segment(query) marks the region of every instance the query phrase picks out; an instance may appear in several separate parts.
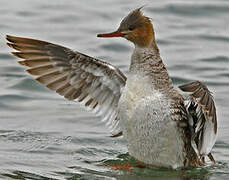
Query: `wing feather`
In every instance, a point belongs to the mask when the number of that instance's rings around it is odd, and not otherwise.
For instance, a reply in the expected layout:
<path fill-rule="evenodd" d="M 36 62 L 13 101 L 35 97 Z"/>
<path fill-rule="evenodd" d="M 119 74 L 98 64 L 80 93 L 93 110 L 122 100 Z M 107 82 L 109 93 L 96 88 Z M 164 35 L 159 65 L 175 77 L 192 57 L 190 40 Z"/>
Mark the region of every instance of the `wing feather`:
<path fill-rule="evenodd" d="M 37 76 L 36 80 L 50 89 L 70 100 L 75 100 L 101 115 L 103 121 L 107 122 L 112 129 L 113 130 L 119 130 L 117 116 L 117 106 L 122 92 L 122 88 L 125 86 L 126 78 L 124 74 L 117 68 L 107 63 L 78 52 L 74 52 L 68 48 L 47 42 L 33 39 L 10 36 L 6 35 L 6 39 L 8 40 L 7 45 L 18 51 L 11 53 L 22 60 L 18 61 L 21 65 L 28 67 L 27 72 L 34 76 Z"/>
<path fill-rule="evenodd" d="M 195 134 L 193 134 L 198 150 L 200 156 L 203 157 L 207 155 L 212 157 L 211 152 L 211 150 L 215 143 L 217 135 L 217 120 L 215 104 L 211 93 L 208 89 L 207 86 L 202 83 L 198 81 L 196 81 L 180 86 L 179 87 L 182 91 L 191 93 L 188 100 L 188 104 L 187 109 L 188 111 L 192 116 L 194 123 L 192 126 L 194 130 Z M 194 108 L 194 112 L 193 114 L 193 110 Z"/>

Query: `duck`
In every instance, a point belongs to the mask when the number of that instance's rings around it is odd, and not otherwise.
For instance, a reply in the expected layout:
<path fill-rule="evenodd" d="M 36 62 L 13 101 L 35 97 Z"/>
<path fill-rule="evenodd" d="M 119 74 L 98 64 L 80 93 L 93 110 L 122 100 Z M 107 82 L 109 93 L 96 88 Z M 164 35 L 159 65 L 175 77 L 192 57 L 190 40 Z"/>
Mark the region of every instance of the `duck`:
<path fill-rule="evenodd" d="M 7 45 L 17 51 L 11 53 L 19 59 L 18 63 L 23 66 L 27 67 L 26 72 L 36 77 L 36 81 L 44 85 L 69 100 L 78 102 L 97 115 L 104 121 L 111 133 L 113 138 L 123 136 L 127 144 L 129 154 L 135 159 L 145 165 L 175 169 L 187 167 L 198 167 L 206 165 L 207 156 L 213 164 L 216 162 L 211 152 L 217 137 L 217 119 L 215 102 L 212 94 L 204 83 L 199 81 L 188 82 L 175 88 L 165 65 L 162 60 L 156 40 L 154 28 L 151 19 L 142 13 L 142 8 L 138 8 L 130 12 L 121 22 L 117 30 L 113 32 L 98 34 L 97 37 L 104 38 L 120 37 L 126 39 L 134 44 L 134 50 L 131 59 L 129 70 L 126 75 L 118 68 L 109 63 L 56 44 L 34 39 L 6 35 Z"/>

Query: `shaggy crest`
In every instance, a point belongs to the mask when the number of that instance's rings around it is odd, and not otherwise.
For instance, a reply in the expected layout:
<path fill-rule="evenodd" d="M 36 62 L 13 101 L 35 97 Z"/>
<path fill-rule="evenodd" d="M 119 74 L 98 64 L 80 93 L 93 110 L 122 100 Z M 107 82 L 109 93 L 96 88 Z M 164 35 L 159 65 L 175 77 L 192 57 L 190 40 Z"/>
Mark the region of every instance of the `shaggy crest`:
<path fill-rule="evenodd" d="M 144 16 L 141 10 L 144 7 L 141 7 L 131 12 L 121 21 L 120 26 L 118 30 L 120 31 L 127 30 L 127 29 L 132 30 L 138 27 L 140 27 L 145 25 L 146 21 L 150 22 L 150 19 L 148 17 Z"/>

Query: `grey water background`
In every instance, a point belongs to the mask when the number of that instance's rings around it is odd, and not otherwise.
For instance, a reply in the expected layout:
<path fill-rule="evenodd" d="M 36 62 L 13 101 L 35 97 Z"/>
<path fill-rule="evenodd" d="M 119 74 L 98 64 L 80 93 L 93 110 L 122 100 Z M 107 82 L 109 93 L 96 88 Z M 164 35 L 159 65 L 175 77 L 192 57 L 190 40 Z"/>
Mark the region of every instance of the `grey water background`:
<path fill-rule="evenodd" d="M 71 0 L 55 0 L 51 1 L 31 0 L 10 1 L 0 0 L 0 7 L 0 179 L 110 179 L 131 180 L 154 179 L 229 179 L 229 94 L 229 1 L 225 0 L 210 1 L 204 0 L 157 1 L 118 0 L 114 1 L 106 0 L 83 1 Z M 218 111 L 219 129 L 218 138 L 213 153 L 217 161 L 216 166 L 184 170 L 144 169 L 135 169 L 131 172 L 127 171 L 111 170 L 110 165 L 133 162 L 127 152 L 126 144 L 121 138 L 113 139 L 109 137 L 109 132 L 99 118 L 89 113 L 76 103 L 68 101 L 35 82 L 32 77 L 26 74 L 23 67 L 18 65 L 15 58 L 8 52 L 12 51 L 5 44 L 5 35 L 7 34 L 40 39 L 63 45 L 86 54 L 105 60 L 120 68 L 123 72 L 127 72 L 133 48 L 132 44 L 123 39 L 100 39 L 95 37 L 97 33 L 113 31 L 118 27 L 120 20 L 132 10 L 145 4 L 144 14 L 152 18 L 161 55 L 171 75 L 176 86 L 194 80 L 205 81 L 214 95 Z"/>

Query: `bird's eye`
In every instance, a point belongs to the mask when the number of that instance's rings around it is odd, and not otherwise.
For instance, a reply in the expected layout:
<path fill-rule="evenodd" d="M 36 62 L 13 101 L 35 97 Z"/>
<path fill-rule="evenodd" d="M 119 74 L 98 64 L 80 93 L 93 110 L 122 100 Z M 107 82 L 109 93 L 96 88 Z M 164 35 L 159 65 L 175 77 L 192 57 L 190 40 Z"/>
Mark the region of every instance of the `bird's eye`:
<path fill-rule="evenodd" d="M 132 31 L 133 30 L 136 28 L 133 26 L 129 26 L 128 30 Z"/>

